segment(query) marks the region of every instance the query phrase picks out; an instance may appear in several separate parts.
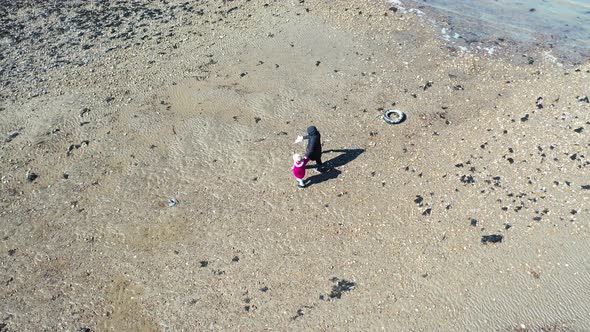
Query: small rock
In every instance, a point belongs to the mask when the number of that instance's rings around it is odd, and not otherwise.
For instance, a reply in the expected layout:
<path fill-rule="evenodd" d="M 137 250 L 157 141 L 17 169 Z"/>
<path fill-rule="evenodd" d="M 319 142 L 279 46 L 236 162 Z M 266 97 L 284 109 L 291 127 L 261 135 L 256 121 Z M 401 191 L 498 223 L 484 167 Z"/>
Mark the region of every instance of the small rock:
<path fill-rule="evenodd" d="M 543 107 L 543 99 L 542 97 L 538 97 L 536 101 L 536 105 L 538 109 L 542 109 Z"/>
<path fill-rule="evenodd" d="M 241 259 L 237 256 L 235 256 L 232 258 L 232 262 L 237 262 Z"/>
<path fill-rule="evenodd" d="M 482 236 L 481 241 L 481 243 L 485 244 L 490 243 L 497 243 L 502 242 L 503 238 L 503 235 L 497 234 L 494 234 L 490 235 L 486 235 Z"/>
<path fill-rule="evenodd" d="M 475 183 L 475 179 L 474 176 L 468 175 L 470 176 L 464 175 L 462 175 L 460 179 L 460 181 L 466 184 L 473 184 Z"/>
<path fill-rule="evenodd" d="M 422 196 L 418 195 L 416 195 L 416 199 L 413 201 L 419 206 L 423 206 L 422 201 L 423 203 L 424 198 Z"/>
<path fill-rule="evenodd" d="M 9 133 L 8 134 L 4 141 L 4 142 L 8 143 L 10 142 L 20 134 L 20 132 L 15 130 Z"/>
<path fill-rule="evenodd" d="M 476 219 L 471 219 L 470 224 L 471 226 L 476 227 L 478 222 Z"/>
<path fill-rule="evenodd" d="M 207 267 L 209 263 L 208 261 L 201 261 L 199 262 L 200 266 L 201 267 Z"/>
<path fill-rule="evenodd" d="M 38 175 L 36 173 L 28 171 L 26 176 L 27 182 L 31 183 L 31 182 L 35 181 L 38 177 Z"/>

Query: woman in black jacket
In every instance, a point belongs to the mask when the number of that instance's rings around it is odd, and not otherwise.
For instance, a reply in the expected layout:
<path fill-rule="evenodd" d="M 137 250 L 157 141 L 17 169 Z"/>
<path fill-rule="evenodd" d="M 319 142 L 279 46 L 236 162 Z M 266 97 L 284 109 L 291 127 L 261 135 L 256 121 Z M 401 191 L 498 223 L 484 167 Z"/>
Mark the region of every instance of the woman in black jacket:
<path fill-rule="evenodd" d="M 316 168 L 318 171 L 322 171 L 322 165 L 321 156 L 322 152 L 321 141 L 321 135 L 315 126 L 309 126 L 307 130 L 308 135 L 304 136 L 298 136 L 295 142 L 296 143 L 302 142 L 306 138 L 308 141 L 305 156 L 312 160 L 316 162 Z"/>

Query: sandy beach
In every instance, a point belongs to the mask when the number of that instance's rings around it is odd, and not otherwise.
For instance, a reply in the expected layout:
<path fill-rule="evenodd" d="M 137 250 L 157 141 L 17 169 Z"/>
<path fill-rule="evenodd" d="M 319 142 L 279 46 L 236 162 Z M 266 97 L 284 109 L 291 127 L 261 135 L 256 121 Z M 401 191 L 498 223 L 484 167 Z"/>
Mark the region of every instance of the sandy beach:
<path fill-rule="evenodd" d="M 493 54 L 475 47 L 465 51 L 451 44 L 424 18 L 383 1 L 147 1 L 0 2 L 0 177 L 0 331 L 42 331 L 590 331 L 590 136 L 590 63 L 563 63 L 540 48 L 524 54 L 511 51 L 510 41 L 500 42 Z M 312 124 L 321 131 L 327 172 L 307 171 L 308 187 L 299 190 L 291 171 L 293 152 L 304 153 L 305 145 L 292 142 Z M 387 109 L 399 109 L 408 116 L 402 124 L 388 125 L 381 117 Z"/>

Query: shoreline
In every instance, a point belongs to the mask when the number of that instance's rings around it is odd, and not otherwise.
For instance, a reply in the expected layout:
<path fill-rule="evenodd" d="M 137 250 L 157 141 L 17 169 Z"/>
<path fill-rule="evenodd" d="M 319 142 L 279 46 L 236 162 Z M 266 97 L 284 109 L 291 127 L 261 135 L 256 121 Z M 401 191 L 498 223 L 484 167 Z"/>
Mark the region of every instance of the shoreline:
<path fill-rule="evenodd" d="M 425 4 L 421 4 L 416 1 L 409 1 L 409 6 L 399 2 L 393 2 L 394 7 L 398 6 L 404 14 L 414 14 L 431 23 L 434 27 L 439 29 L 443 39 L 449 42 L 449 47 L 458 48 L 464 52 L 485 53 L 491 56 L 497 53 L 501 56 L 511 60 L 516 64 L 528 63 L 530 57 L 534 58 L 543 57 L 560 65 L 568 67 L 577 66 L 586 63 L 590 60 L 590 49 L 571 45 L 566 49 L 566 45 L 553 45 L 560 40 L 550 40 L 557 38 L 548 33 L 537 33 L 537 37 L 532 40 L 533 31 L 529 32 L 528 42 L 523 37 L 519 40 L 505 31 L 493 26 L 490 22 L 481 22 L 468 17 L 461 18 L 453 17 L 443 9 L 432 8 Z M 517 59 L 521 55 L 527 58 L 524 62 Z M 472 29 L 480 30 L 476 33 L 470 33 Z M 457 21 L 453 25 L 451 21 Z"/>

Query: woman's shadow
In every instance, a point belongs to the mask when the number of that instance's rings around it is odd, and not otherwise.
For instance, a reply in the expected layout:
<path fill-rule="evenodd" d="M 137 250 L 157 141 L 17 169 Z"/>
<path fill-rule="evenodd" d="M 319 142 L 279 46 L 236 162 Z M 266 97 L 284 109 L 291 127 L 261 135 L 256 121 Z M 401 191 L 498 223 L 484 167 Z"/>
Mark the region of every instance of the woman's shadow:
<path fill-rule="evenodd" d="M 321 173 L 310 177 L 306 185 L 308 186 L 321 183 L 330 180 L 337 178 L 342 172 L 336 168 L 343 166 L 357 158 L 361 154 L 366 150 L 362 149 L 340 149 L 336 150 L 332 149 L 333 150 L 327 150 L 322 153 L 323 156 L 330 153 L 341 153 L 341 154 L 325 162 L 324 162 Z"/>

